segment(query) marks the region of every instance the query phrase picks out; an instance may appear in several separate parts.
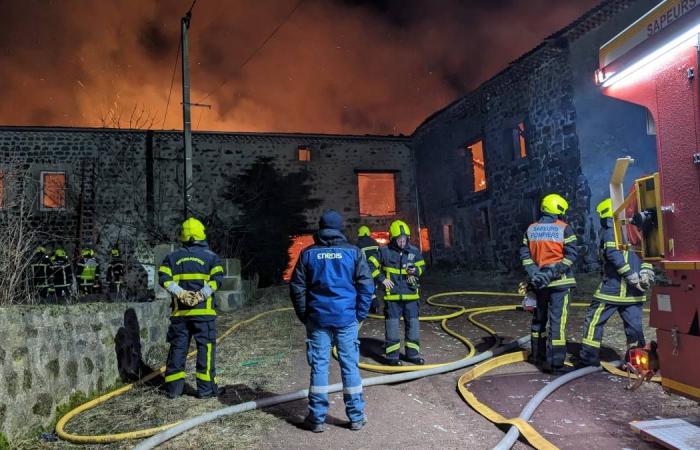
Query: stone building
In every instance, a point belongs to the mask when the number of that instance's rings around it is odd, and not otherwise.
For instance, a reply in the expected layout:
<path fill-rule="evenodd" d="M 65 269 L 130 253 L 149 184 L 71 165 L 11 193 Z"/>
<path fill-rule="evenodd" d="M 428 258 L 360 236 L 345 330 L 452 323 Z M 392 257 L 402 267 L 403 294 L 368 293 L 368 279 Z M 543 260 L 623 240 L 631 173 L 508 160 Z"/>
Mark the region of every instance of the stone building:
<path fill-rule="evenodd" d="M 429 117 L 412 135 L 422 216 L 431 233 L 431 251 L 434 260 L 462 264 L 468 267 L 506 271 L 519 267 L 517 252 L 525 227 L 538 217 L 541 197 L 556 191 L 569 200 L 570 212 L 567 217 L 579 237 L 579 270 L 592 270 L 597 264 L 595 231 L 598 223 L 594 205 L 608 195 L 608 181 L 616 158 L 629 155 L 637 160 L 628 177 L 654 172 L 656 166 L 654 127 L 643 108 L 602 96 L 594 82 L 599 47 L 655 5 L 657 1 L 609 0 L 603 2 L 566 27 L 551 36 L 472 92 Z"/>
<path fill-rule="evenodd" d="M 26 176 L 22 183 L 11 183 L 8 176 L 1 180 L 4 205 L 19 188 L 31 202 L 33 218 L 50 239 L 75 244 L 92 243 L 104 250 L 115 242 L 134 247 L 143 246 L 139 251 L 146 254 L 153 244 L 175 239 L 175 231 L 183 216 L 183 158 L 181 133 L 171 131 L 156 131 L 30 127 L 0 127 L 0 154 L 5 174 L 13 167 L 20 168 Z M 272 158 L 274 166 L 282 173 L 302 172 L 306 175 L 313 197 L 321 200 L 320 207 L 305 210 L 310 232 L 314 231 L 322 209 L 335 208 L 346 218 L 346 233 L 352 237 L 360 224 L 366 224 L 377 230 L 387 230 L 391 219 L 402 217 L 412 224 L 417 223 L 416 190 L 409 138 L 399 137 L 197 132 L 193 134 L 194 210 L 206 220 L 246 227 L 238 222 L 239 210 L 221 196 L 231 179 L 262 157 Z"/>

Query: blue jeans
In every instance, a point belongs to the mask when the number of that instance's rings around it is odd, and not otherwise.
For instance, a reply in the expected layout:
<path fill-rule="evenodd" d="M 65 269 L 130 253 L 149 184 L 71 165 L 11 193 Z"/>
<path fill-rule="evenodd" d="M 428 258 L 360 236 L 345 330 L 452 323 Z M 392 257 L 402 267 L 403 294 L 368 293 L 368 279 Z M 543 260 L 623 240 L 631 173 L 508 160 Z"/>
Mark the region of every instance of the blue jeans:
<path fill-rule="evenodd" d="M 359 325 L 356 321 L 350 325 L 338 328 L 322 328 L 310 322 L 307 325 L 307 359 L 310 367 L 309 408 L 309 415 L 308 420 L 314 423 L 321 423 L 325 422 L 328 405 L 328 373 L 332 344 L 337 348 L 343 386 L 343 396 L 347 415 L 350 421 L 355 422 L 364 420 L 364 401 L 362 391 L 362 382 L 359 370 L 359 348 L 358 331 Z"/>

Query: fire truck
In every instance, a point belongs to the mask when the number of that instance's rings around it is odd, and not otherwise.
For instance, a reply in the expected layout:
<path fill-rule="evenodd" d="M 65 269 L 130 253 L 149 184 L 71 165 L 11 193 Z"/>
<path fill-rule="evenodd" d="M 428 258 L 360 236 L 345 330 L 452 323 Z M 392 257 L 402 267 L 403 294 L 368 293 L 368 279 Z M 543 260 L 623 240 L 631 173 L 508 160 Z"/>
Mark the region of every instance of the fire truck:
<path fill-rule="evenodd" d="M 598 69 L 594 75 L 603 95 L 646 107 L 655 125 L 657 149 L 657 172 L 634 180 L 629 190 L 623 187 L 625 172 L 632 159 L 618 158 L 611 177 L 610 187 L 615 213 L 616 240 L 619 248 L 639 252 L 644 260 L 655 263 L 659 277 L 651 295 L 650 326 L 657 328 L 658 358 L 664 388 L 692 398 L 700 399 L 700 125 L 699 57 L 700 45 L 700 0 L 668 0 L 662 2 L 600 48 Z"/>

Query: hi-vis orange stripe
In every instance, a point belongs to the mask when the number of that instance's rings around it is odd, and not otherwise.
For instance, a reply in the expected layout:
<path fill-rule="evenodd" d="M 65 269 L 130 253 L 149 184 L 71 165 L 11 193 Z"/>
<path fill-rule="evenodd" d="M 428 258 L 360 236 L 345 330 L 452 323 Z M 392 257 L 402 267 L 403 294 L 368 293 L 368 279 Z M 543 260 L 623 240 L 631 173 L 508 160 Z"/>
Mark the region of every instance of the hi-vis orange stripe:
<path fill-rule="evenodd" d="M 529 248 L 531 255 L 533 261 L 540 267 L 561 262 L 564 256 L 564 231 L 567 225 L 562 221 L 558 220 L 553 223 L 534 223 L 528 227 L 527 234 Z"/>

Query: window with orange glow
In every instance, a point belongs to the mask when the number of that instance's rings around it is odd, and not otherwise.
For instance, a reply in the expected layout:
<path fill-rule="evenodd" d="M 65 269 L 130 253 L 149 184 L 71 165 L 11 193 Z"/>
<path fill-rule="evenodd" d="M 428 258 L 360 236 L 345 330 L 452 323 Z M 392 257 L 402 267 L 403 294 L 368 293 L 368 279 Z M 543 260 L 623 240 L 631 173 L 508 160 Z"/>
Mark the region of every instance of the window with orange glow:
<path fill-rule="evenodd" d="M 395 185 L 395 173 L 358 173 L 358 185 L 360 212 L 360 216 L 392 216 L 396 214 Z"/>
<path fill-rule="evenodd" d="M 65 172 L 41 172 L 41 209 L 61 209 L 65 208 L 65 197 L 66 177 Z"/>
<path fill-rule="evenodd" d="M 524 158 L 527 156 L 527 152 L 525 136 L 525 126 L 523 122 L 520 122 L 516 130 L 518 140 L 518 144 L 519 154 L 520 158 Z"/>
<path fill-rule="evenodd" d="M 421 228 L 420 230 L 420 234 L 421 248 L 422 252 L 428 252 L 430 251 L 430 247 L 429 232 L 428 228 Z"/>
<path fill-rule="evenodd" d="M 486 176 L 484 155 L 483 148 L 483 140 L 480 140 L 467 147 L 471 151 L 474 180 L 474 191 L 477 192 L 485 190 L 487 186 L 486 181 Z"/>
<path fill-rule="evenodd" d="M 298 160 L 301 161 L 307 162 L 311 161 L 311 151 L 309 147 L 299 147 L 298 150 Z"/>
<path fill-rule="evenodd" d="M 298 260 L 300 254 L 303 249 L 314 244 L 313 235 L 310 234 L 300 235 L 291 237 L 292 242 L 288 250 L 289 261 L 283 277 L 284 281 L 290 281 L 294 268 Z"/>
<path fill-rule="evenodd" d="M 388 245 L 390 241 L 390 233 L 387 231 L 378 231 L 376 232 L 371 232 L 371 237 L 377 241 L 381 246 Z"/>

